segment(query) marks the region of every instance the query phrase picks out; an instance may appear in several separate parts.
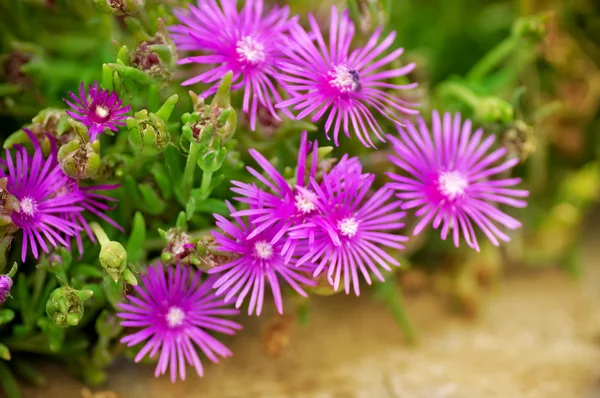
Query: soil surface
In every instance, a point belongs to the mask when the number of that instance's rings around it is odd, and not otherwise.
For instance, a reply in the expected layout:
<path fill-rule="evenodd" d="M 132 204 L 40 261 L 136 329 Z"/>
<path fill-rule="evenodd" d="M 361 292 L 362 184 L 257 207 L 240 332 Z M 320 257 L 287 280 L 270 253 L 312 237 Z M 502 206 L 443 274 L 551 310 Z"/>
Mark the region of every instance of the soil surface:
<path fill-rule="evenodd" d="M 172 385 L 167 377 L 154 379 L 152 366 L 122 362 L 111 369 L 111 376 L 104 390 L 111 390 L 126 398 L 355 398 L 600 398 L 600 244 L 600 228 L 589 234 L 584 252 L 585 272 L 581 280 L 574 280 L 557 271 L 537 271 L 508 276 L 491 293 L 480 316 L 473 320 L 467 320 L 449 312 L 437 297 L 427 294 L 407 300 L 408 310 L 420 337 L 419 346 L 411 347 L 405 343 L 401 332 L 382 303 L 365 297 L 334 296 L 315 299 L 308 326 L 292 325 L 289 346 L 276 358 L 267 357 L 261 343 L 261 335 L 270 318 L 243 319 L 244 329 L 235 339 L 226 342 L 235 354 L 218 365 L 207 364 L 203 380 L 190 373 L 187 381 Z M 46 369 L 51 382 L 44 390 L 26 389 L 25 398 L 80 397 L 83 385 L 51 366 Z"/>

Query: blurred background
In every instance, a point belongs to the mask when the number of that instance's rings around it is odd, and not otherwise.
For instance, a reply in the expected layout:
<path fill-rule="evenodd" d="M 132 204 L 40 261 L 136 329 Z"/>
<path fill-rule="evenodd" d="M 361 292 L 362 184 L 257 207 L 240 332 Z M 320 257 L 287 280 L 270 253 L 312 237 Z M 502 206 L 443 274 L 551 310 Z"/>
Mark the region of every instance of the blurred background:
<path fill-rule="evenodd" d="M 511 235 L 513 241 L 499 248 L 484 245 L 480 254 L 439 241 L 437 232 L 419 235 L 401 255 L 403 267 L 394 279 L 359 298 L 342 296 L 311 298 L 307 316 L 302 302 L 297 313 L 242 320 L 246 330 L 229 344 L 235 356 L 219 366 L 209 366 L 205 377 L 173 385 L 166 379 L 152 379 L 152 365 L 133 366 L 127 359 L 113 361 L 98 386 L 88 387 L 67 372 L 33 352 L 17 353 L 43 371 L 29 378 L 25 368 L 18 377 L 26 397 L 276 397 L 406 397 L 410 398 L 553 397 L 600 397 L 600 219 L 597 208 L 600 189 L 600 2 L 593 0 L 355 0 L 343 1 L 291 0 L 277 2 L 288 6 L 306 23 L 306 15 L 312 12 L 326 29 L 331 4 L 349 8 L 358 28 L 357 45 L 379 24 L 397 32 L 396 46 L 406 48 L 401 62 L 418 64 L 410 80 L 420 82 L 416 97 L 426 115 L 433 108 L 460 112 L 498 137 L 522 162 L 517 171 L 532 194 L 528 208 L 517 215 L 525 227 Z M 171 8 L 188 3 L 180 0 L 147 0 L 137 27 L 125 22 L 123 16 L 102 14 L 91 0 L 0 0 L 0 142 L 25 125 L 56 129 L 42 108 L 64 108 L 62 97 L 81 83 L 101 80 L 102 64 L 113 62 L 122 43 L 133 51 L 148 36 L 159 33 L 158 17 L 168 25 L 174 23 Z M 279 148 L 260 143 L 265 134 L 276 138 L 290 130 L 265 116 L 261 133 L 251 133 L 241 120 L 242 147 L 261 145 L 261 152 L 286 160 Z M 192 105 L 180 83 L 190 70 L 170 67 L 158 91 L 161 100 L 176 92 L 181 98 L 174 121 Z M 365 168 L 381 175 L 389 168 L 385 149 L 376 153 L 358 146 L 356 140 L 344 142 L 337 152 L 360 155 Z M 117 215 L 126 226 L 134 208 Z"/>

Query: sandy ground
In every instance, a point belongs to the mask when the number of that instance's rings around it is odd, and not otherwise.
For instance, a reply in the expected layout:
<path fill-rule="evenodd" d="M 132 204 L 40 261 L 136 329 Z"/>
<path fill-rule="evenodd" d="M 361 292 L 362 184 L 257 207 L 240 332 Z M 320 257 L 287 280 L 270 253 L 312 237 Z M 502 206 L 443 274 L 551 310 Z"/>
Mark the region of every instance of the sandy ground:
<path fill-rule="evenodd" d="M 123 397 L 148 398 L 190 397 L 195 398 L 491 398 L 600 398 L 600 244 L 600 229 L 593 235 L 589 235 L 584 254 L 586 272 L 581 280 L 575 281 L 557 272 L 538 272 L 506 278 L 491 294 L 485 310 L 476 320 L 466 320 L 449 313 L 434 296 L 424 295 L 409 300 L 408 307 L 415 326 L 420 332 L 420 343 L 416 348 L 407 345 L 389 313 L 381 303 L 370 299 L 339 296 L 316 299 L 308 326 L 293 325 L 289 347 L 276 359 L 266 356 L 261 346 L 260 337 L 266 323 L 264 318 L 244 320 L 245 330 L 228 343 L 235 355 L 216 366 L 208 364 L 204 380 L 191 375 L 186 382 L 172 385 L 167 378 L 154 379 L 152 366 L 136 366 L 123 362 L 113 368 L 107 389 L 117 392 Z M 26 389 L 25 398 L 80 397 L 81 384 L 50 366 L 49 371 L 50 386 L 42 390 Z"/>

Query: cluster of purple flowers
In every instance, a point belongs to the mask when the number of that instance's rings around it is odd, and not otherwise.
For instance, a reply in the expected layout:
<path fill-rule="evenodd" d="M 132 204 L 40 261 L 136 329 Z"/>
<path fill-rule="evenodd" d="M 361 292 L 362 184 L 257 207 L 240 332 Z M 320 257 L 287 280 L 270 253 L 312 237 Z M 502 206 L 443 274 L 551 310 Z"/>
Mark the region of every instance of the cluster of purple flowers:
<path fill-rule="evenodd" d="M 102 219 L 119 229 L 122 227 L 103 213 L 111 208 L 108 204 L 115 199 L 94 192 L 115 189 L 117 185 L 80 186 L 78 181 L 73 180 L 65 174 L 58 163 L 56 145 L 52 143 L 50 154 L 46 158 L 35 135 L 25 129 L 33 144 L 33 154 L 29 153 L 25 147 L 16 145 L 13 153 L 6 148 L 6 159 L 0 159 L 0 178 L 7 178 L 6 190 L 8 194 L 14 196 L 18 202 L 19 208 L 11 214 L 12 224 L 22 231 L 22 261 L 25 261 L 28 251 L 37 259 L 41 250 L 47 254 L 51 248 L 59 244 L 70 248 L 71 238 L 75 239 L 80 255 L 83 251 L 81 232 L 85 231 L 94 243 L 95 238 L 84 215 L 90 213 Z"/>
<path fill-rule="evenodd" d="M 503 148 L 491 150 L 495 136 L 484 137 L 483 130 L 472 131 L 471 122 L 458 115 L 432 113 L 431 131 L 420 116 L 415 124 L 404 117 L 418 114 L 415 105 L 398 96 L 399 91 L 415 88 L 416 83 L 400 85 L 392 81 L 413 71 L 415 64 L 384 69 L 399 59 L 403 49 L 388 51 L 395 38 L 394 31 L 382 39 L 382 29 L 378 27 L 363 47 L 352 48 L 355 28 L 347 12 L 332 7 L 328 38 L 323 35 L 314 16 L 309 16 L 310 31 L 306 31 L 286 7 L 265 10 L 262 0 L 247 0 L 239 11 L 235 0 L 199 0 L 197 5 L 174 12 L 181 24 L 170 27 L 172 37 L 179 49 L 204 53 L 181 59 L 182 64 L 203 64 L 205 71 L 185 81 L 184 85 L 203 83 L 210 85 L 203 95 L 214 94 L 223 75 L 233 70 L 233 90 L 244 89 L 242 110 L 250 115 L 250 127 L 255 130 L 259 105 L 279 120 L 278 108 L 290 118 L 323 120 L 326 138 L 331 130 L 334 142 L 338 146 L 340 130 L 349 138 L 351 130 L 364 146 L 375 147 L 371 136 L 392 143 L 394 154 L 388 157 L 401 173 L 387 173 L 391 181 L 380 188 L 374 188 L 375 175 L 364 172 L 359 158 L 344 155 L 333 165 L 320 163 L 317 140 L 310 142 L 305 131 L 301 136 L 294 179 L 286 179 L 262 154 L 252 148 L 248 151 L 260 168 L 246 167 L 257 183 L 231 181 L 237 207 L 228 202 L 231 217 L 215 215 L 218 231 L 213 233 L 220 250 L 231 254 L 229 260 L 208 271 L 209 275 L 203 282 L 202 273 L 181 265 L 165 269 L 161 263 L 148 267 L 133 295 L 128 295 L 118 314 L 124 326 L 138 329 L 121 340 L 130 346 L 144 343 L 135 360 L 159 355 L 156 376 L 170 371 L 171 380 L 185 379 L 185 363 L 191 364 L 202 377 L 203 371 L 197 348 L 213 362 L 232 353 L 208 332 L 234 334 L 241 326 L 225 317 L 239 313 L 226 303 L 234 302 L 237 309 L 247 302 L 249 315 L 261 315 L 267 291 L 271 291 L 277 312 L 283 313 L 284 290 L 288 288 L 305 297 L 306 289 L 326 280 L 333 290 L 360 295 L 360 279 L 371 285 L 373 278 L 384 281 L 383 271 L 400 265 L 393 252 L 402 250 L 408 238 L 401 233 L 407 211 L 413 211 L 418 221 L 412 234 L 419 234 L 428 224 L 441 229 L 442 240 L 451 235 L 457 247 L 462 236 L 467 245 L 478 251 L 477 228 L 495 245 L 510 239 L 505 230 L 519 228 L 519 222 L 498 208 L 498 204 L 524 208 L 528 191 L 513 188 L 521 179 L 504 177 L 519 159 L 502 160 L 508 152 Z M 36 138 L 28 132 L 34 145 L 33 155 L 19 145 L 0 162 L 0 177 L 7 177 L 7 192 L 16 198 L 20 208 L 12 214 L 13 222 L 23 233 L 22 260 L 30 250 L 34 257 L 59 244 L 69 246 L 73 237 L 82 253 L 82 231 L 95 241 L 84 214 L 92 214 L 120 229 L 105 213 L 112 199 L 95 191 L 113 190 L 115 185 L 81 186 L 62 172 L 54 145 L 46 159 Z M 91 141 L 107 129 L 116 131 L 130 109 L 114 93 L 82 84 L 78 95 L 70 93 L 68 115 L 88 126 Z M 399 136 L 386 134 L 376 120 L 377 114 L 396 124 Z"/>
<path fill-rule="evenodd" d="M 179 50 L 198 51 L 205 54 L 183 58 L 181 64 L 195 63 L 215 67 L 183 82 L 183 84 L 208 83 L 213 85 L 203 94 L 214 94 L 219 80 L 229 71 L 233 71 L 235 82 L 233 89 L 244 89 L 243 111 L 250 114 L 251 129 L 255 129 L 259 104 L 266 108 L 275 119 L 280 119 L 275 108 L 282 109 L 287 116 L 293 116 L 288 109 L 299 112 L 295 117 L 301 119 L 311 114 L 315 123 L 327 114 L 325 133 L 333 127 L 334 142 L 338 146 L 338 136 L 341 130 L 349 137 L 351 129 L 365 146 L 375 146 L 371 138 L 371 133 L 384 142 L 384 133 L 373 115 L 373 111 L 394 122 L 400 122 L 403 115 L 417 114 L 416 105 L 389 93 L 385 89 L 397 91 L 416 87 L 416 83 L 400 85 L 388 81 L 408 74 L 415 68 L 414 64 L 388 70 L 381 70 L 401 57 L 402 49 L 386 53 L 395 40 L 395 31 L 381 39 L 382 27 L 376 30 L 364 47 L 351 48 L 355 28 L 346 9 L 341 14 L 332 6 L 329 41 L 326 42 L 314 17 L 309 14 L 310 32 L 301 27 L 297 17 L 289 18 L 289 7 L 265 10 L 263 0 L 244 1 L 242 9 L 238 10 L 235 0 L 220 0 L 220 8 L 216 0 L 199 0 L 197 7 L 190 5 L 188 9 L 179 9 L 174 14 L 182 24 L 171 27 L 172 37 Z M 290 98 L 284 101 L 277 89 L 276 84 L 283 88 Z"/>

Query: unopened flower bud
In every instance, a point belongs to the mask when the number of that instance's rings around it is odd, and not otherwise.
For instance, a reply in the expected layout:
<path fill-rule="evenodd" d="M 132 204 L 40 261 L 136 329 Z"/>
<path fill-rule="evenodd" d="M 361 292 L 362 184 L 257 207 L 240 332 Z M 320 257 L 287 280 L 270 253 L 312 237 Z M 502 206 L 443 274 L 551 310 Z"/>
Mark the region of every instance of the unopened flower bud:
<path fill-rule="evenodd" d="M 53 137 L 58 147 L 76 138 L 75 131 L 69 123 L 68 117 L 63 109 L 49 108 L 44 108 L 36 116 L 32 118 L 32 123 L 25 127 L 32 132 L 40 143 L 46 155 L 50 149 L 49 136 Z M 4 141 L 4 148 L 10 148 L 16 144 L 24 144 L 28 143 L 32 140 L 22 128 L 11 135 Z"/>
<path fill-rule="evenodd" d="M 218 149 L 208 149 L 201 154 L 198 160 L 198 166 L 205 172 L 213 173 L 220 169 L 226 157 L 227 153 L 227 148 L 222 147 Z"/>
<path fill-rule="evenodd" d="M 66 327 L 78 325 L 84 314 L 84 302 L 92 297 L 94 291 L 88 290 L 76 290 L 68 286 L 64 286 L 56 289 L 52 292 L 46 306 L 46 314 L 50 317 L 54 324 L 60 327 Z"/>
<path fill-rule="evenodd" d="M 127 127 L 129 131 L 129 141 L 131 145 L 136 151 L 149 156 L 153 156 L 163 152 L 170 142 L 170 135 L 166 124 L 178 100 L 178 96 L 173 94 L 156 113 L 150 113 L 145 109 L 135 113 L 135 117 L 129 117 L 126 122 Z"/>
<path fill-rule="evenodd" d="M 99 260 L 101 264 L 114 281 L 117 281 L 127 268 L 127 253 L 124 247 L 119 242 L 111 241 L 110 242 L 103 244 L 100 251 Z"/>
<path fill-rule="evenodd" d="M 11 278 L 7 275 L 0 275 L 0 304 L 3 304 L 6 300 L 9 297 L 11 288 L 13 284 L 13 282 Z"/>
<path fill-rule="evenodd" d="M 12 224 L 12 220 L 11 216 L 13 212 L 19 211 L 20 208 L 18 199 L 14 196 L 9 193 L 6 189 L 7 183 L 7 178 L 0 178 L 0 227 L 3 227 Z"/>
<path fill-rule="evenodd" d="M 513 120 L 514 110 L 513 106 L 508 102 L 499 98 L 490 96 L 481 98 L 476 106 L 475 113 L 475 118 L 481 122 L 486 123 L 500 123 L 505 124 L 510 122 Z"/>
<path fill-rule="evenodd" d="M 77 180 L 93 178 L 101 167 L 102 161 L 99 154 L 100 144 L 98 140 L 88 143 L 80 139 L 76 139 L 60 147 L 58 154 L 58 159 L 64 173 L 73 179 Z"/>
<path fill-rule="evenodd" d="M 138 13 L 144 9 L 145 0 L 94 0 L 94 4 L 95 4 L 98 10 L 104 12 L 108 14 L 120 15 L 134 15 Z"/>
<path fill-rule="evenodd" d="M 158 30 L 155 36 L 151 37 L 143 31 L 143 40 L 136 48 L 131 57 L 131 64 L 137 68 L 148 73 L 149 75 L 167 80 L 171 78 L 171 73 L 175 66 L 178 59 L 176 47 L 171 39 L 163 21 L 159 18 L 158 23 Z M 135 27 L 143 29 L 137 20 L 127 19 L 128 25 L 132 30 Z"/>
<path fill-rule="evenodd" d="M 513 24 L 511 33 L 514 37 L 527 39 L 538 42 L 544 39 L 548 30 L 548 25 L 550 21 L 554 16 L 553 12 L 546 11 L 536 15 L 524 16 L 517 19 Z"/>

